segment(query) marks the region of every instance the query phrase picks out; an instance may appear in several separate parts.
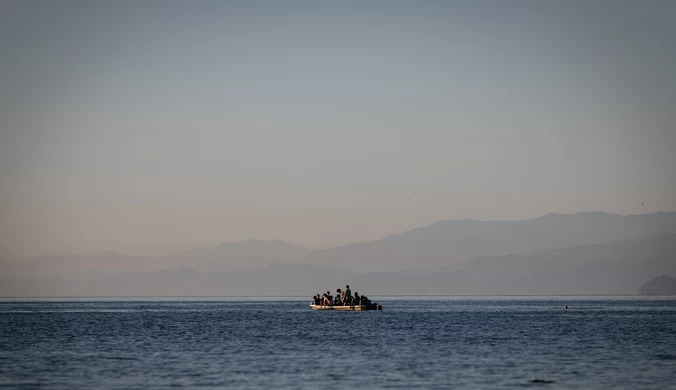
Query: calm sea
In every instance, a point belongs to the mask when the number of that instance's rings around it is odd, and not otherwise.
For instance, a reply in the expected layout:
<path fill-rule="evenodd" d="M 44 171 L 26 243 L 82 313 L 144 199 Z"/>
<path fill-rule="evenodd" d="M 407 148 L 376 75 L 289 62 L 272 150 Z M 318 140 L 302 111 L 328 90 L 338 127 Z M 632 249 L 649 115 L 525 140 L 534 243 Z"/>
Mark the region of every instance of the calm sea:
<path fill-rule="evenodd" d="M 436 388 L 487 389 L 491 388 L 676 389 L 676 298 L 654 300 L 628 297 L 486 298 L 393 298 L 374 299 L 383 305 L 384 311 L 360 312 L 311 312 L 307 302 L 296 299 L 260 299 L 68 300 L 34 301 L 6 300 L 0 302 L 0 388 L 85 389 L 245 388 L 249 389 L 290 388 L 343 389 L 366 388 Z"/>

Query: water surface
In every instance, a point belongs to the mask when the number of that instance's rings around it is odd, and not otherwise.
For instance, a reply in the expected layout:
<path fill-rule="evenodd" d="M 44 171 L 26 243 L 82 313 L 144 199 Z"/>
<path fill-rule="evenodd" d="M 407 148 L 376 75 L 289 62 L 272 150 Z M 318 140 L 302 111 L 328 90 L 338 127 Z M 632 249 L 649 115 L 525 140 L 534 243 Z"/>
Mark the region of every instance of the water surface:
<path fill-rule="evenodd" d="M 567 297 L 545 298 L 521 297 L 498 298 L 484 297 L 393 297 L 381 300 L 385 310 L 370 312 L 315 312 L 301 299 L 133 299 L 25 301 L 17 299 L 0 301 L 0 387 L 60 389 L 85 388 L 131 389 L 198 388 L 305 388 L 330 389 L 374 388 L 504 388 L 657 389 L 676 388 L 676 299 L 664 299 L 589 297 Z"/>

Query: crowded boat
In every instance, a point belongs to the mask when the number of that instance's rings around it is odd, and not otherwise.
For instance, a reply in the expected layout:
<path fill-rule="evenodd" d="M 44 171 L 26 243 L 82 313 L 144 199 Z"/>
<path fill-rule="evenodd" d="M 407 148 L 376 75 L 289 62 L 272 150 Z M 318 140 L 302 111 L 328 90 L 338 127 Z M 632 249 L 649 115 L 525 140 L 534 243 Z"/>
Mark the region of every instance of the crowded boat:
<path fill-rule="evenodd" d="M 344 311 L 356 310 L 360 311 L 365 310 L 382 310 L 382 306 L 370 300 L 367 296 L 361 295 L 357 292 L 352 293 L 349 285 L 346 285 L 345 289 L 343 290 L 339 288 L 336 291 L 336 295 L 334 297 L 329 290 L 322 294 L 317 294 L 314 296 L 310 305 L 313 310 L 346 310 Z"/>

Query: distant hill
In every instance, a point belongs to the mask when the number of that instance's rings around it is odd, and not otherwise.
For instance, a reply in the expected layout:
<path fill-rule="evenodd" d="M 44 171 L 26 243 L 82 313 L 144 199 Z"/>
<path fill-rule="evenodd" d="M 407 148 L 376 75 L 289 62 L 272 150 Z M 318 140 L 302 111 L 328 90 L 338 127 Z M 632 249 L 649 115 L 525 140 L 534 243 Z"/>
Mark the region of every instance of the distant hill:
<path fill-rule="evenodd" d="M 450 293 L 488 294 L 523 294 L 548 295 L 571 294 L 591 295 L 598 294 L 635 294 L 640 285 L 653 275 L 664 273 L 676 274 L 676 235 L 668 234 L 617 243 L 591 245 L 550 251 L 542 251 L 524 255 L 492 256 L 474 258 L 449 272 L 449 281 L 456 284 Z"/>
<path fill-rule="evenodd" d="M 666 275 L 659 275 L 648 282 L 647 282 L 640 287 L 639 292 L 642 295 L 676 295 L 676 279 L 670 277 Z"/>
<path fill-rule="evenodd" d="M 0 295 L 164 295 L 239 295 L 304 294 L 321 286 L 342 285 L 349 279 L 380 294 L 632 294 L 647 280 L 659 273 L 676 274 L 673 257 L 676 228 L 676 212 L 624 216 L 594 212 L 569 215 L 551 214 L 524 221 L 443 221 L 374 241 L 312 251 L 281 241 L 248 240 L 156 257 L 129 256 L 110 252 L 95 254 L 61 254 L 0 262 Z"/>
<path fill-rule="evenodd" d="M 89 271 L 94 272 L 147 272 L 165 269 L 191 269 L 204 272 L 219 272 L 243 270 L 274 264 L 300 263 L 327 266 L 357 272 L 381 272 L 404 271 L 411 269 L 433 269 L 453 266 L 478 256 L 520 255 L 537 251 L 632 240 L 659 234 L 676 234 L 676 212 L 624 216 L 595 212 L 587 212 L 572 215 L 550 214 L 526 221 L 481 221 L 467 220 L 443 221 L 374 241 L 347 245 L 328 249 L 312 251 L 282 241 L 270 240 L 251 240 L 221 244 L 214 248 L 198 249 L 156 257 L 129 256 L 110 252 L 95 254 L 59 254 L 12 261 L 11 273 L 47 274 Z"/>
<path fill-rule="evenodd" d="M 483 221 L 465 220 L 443 221 L 371 242 L 347 245 L 313 252 L 303 262 L 337 267 L 358 271 L 400 271 L 412 268 L 434 268 L 463 262 L 477 256 L 519 255 L 544 250 L 549 250 L 638 239 L 657 234 L 676 233 L 676 212 L 623 216 L 598 212 L 586 212 L 571 215 L 551 214 L 525 221 Z"/>
<path fill-rule="evenodd" d="M 76 273 L 53 276 L 14 278 L 0 277 L 0 296 L 147 296 L 162 295 L 183 296 L 206 295 L 243 295 L 258 296 L 311 295 L 350 284 L 353 290 L 370 296 L 381 295 L 549 295 L 572 294 L 582 295 L 611 294 L 635 294 L 644 281 L 657 274 L 676 274 L 676 235 L 669 234 L 616 243 L 601 244 L 538 252 L 524 255 L 489 256 L 477 257 L 457 265 L 419 272 L 363 272 L 317 265 L 282 263 L 266 264 L 267 260 L 261 257 L 256 258 L 261 264 L 254 268 L 217 272 L 199 272 L 187 269 L 176 269 L 142 273 L 86 274 Z"/>

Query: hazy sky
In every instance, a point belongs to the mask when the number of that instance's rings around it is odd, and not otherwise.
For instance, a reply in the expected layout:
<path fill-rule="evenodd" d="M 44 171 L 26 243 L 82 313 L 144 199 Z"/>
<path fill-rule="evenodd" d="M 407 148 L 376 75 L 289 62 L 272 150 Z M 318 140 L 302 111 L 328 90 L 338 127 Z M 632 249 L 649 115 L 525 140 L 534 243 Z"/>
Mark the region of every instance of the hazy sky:
<path fill-rule="evenodd" d="M 325 1 L 287 2 L 277 1 L 0 1 L 0 254 L 22 256 L 64 251 L 89 252 L 109 250 L 133 254 L 158 254 L 250 238 L 280 239 L 314 248 L 367 240 L 445 219 L 526 219 L 550 212 L 606 211 L 624 214 L 676 210 L 676 2 L 672 1 Z"/>

